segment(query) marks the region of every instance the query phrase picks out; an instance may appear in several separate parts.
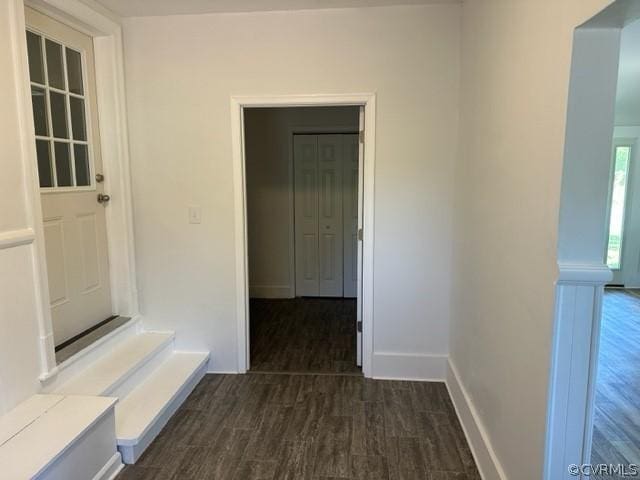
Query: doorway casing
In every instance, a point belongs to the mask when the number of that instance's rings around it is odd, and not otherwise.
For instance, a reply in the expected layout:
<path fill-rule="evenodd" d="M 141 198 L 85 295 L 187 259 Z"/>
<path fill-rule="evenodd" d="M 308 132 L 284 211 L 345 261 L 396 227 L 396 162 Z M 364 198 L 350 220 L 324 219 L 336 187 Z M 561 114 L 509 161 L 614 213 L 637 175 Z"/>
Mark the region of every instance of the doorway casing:
<path fill-rule="evenodd" d="M 29 238 L 23 242 L 32 244 L 33 272 L 36 282 L 35 296 L 37 304 L 40 355 L 41 359 L 40 381 L 50 385 L 63 367 L 56 364 L 45 251 L 42 209 L 40 203 L 40 190 L 36 165 L 33 118 L 29 88 L 29 77 L 26 46 L 24 9 L 25 5 L 64 23 L 93 38 L 97 89 L 98 112 L 105 183 L 105 188 L 113 199 L 106 212 L 109 264 L 113 311 L 124 316 L 137 317 L 139 313 L 136 284 L 128 137 L 126 114 L 122 30 L 118 22 L 79 0 L 11 0 L 13 14 L 10 20 L 13 42 L 12 49 L 17 72 L 16 82 L 20 95 L 18 109 L 26 186 L 26 205 L 29 221 Z"/>
<path fill-rule="evenodd" d="M 250 361 L 249 342 L 249 293 L 246 186 L 244 135 L 244 108 L 324 107 L 356 106 L 364 108 L 364 148 L 362 206 L 362 226 L 363 230 L 362 249 L 362 322 L 363 350 L 362 367 L 365 377 L 372 377 L 373 341 L 373 299 L 374 205 L 375 135 L 376 95 L 372 93 L 362 94 L 337 94 L 238 96 L 231 96 L 231 117 L 232 151 L 234 175 L 234 203 L 237 307 L 238 373 L 244 373 L 248 370 Z"/>

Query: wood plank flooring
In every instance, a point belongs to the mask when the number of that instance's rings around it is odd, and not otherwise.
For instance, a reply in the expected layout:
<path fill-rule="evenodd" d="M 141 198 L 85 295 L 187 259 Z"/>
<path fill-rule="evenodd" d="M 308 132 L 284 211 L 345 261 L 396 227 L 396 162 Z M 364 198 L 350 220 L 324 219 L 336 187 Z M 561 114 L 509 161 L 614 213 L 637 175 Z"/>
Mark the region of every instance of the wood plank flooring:
<path fill-rule="evenodd" d="M 288 372 L 362 374 L 356 363 L 356 300 L 339 298 L 297 298 L 272 300 L 260 299 L 251 299 L 250 304 L 251 360 L 250 365 L 251 371 L 272 372 Z"/>
<path fill-rule="evenodd" d="M 595 406 L 594 431 L 591 462 L 595 464 L 640 464 L 640 297 L 633 293 L 619 289 L 606 289 L 604 297 Z M 605 478 L 610 480 L 623 477 L 609 476 Z"/>
<path fill-rule="evenodd" d="M 356 479 L 369 480 L 480 480 L 478 472 L 444 384 L 435 382 L 379 381 L 357 376 L 331 375 L 299 375 L 250 373 L 246 375 L 207 375 L 200 383 L 137 463 L 127 467 L 118 475 L 117 480 L 188 480 L 192 479 L 241 480 L 261 479 L 304 480 Z"/>

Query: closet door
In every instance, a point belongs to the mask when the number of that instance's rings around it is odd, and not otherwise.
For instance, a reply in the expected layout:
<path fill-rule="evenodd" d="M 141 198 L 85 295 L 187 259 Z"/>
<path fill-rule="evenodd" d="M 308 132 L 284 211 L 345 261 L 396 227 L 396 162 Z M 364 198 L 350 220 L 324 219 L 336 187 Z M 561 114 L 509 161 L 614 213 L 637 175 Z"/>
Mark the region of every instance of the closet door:
<path fill-rule="evenodd" d="M 342 207 L 343 150 L 342 135 L 318 135 L 318 180 L 319 224 L 319 296 L 343 297 L 343 214 Z"/>
<path fill-rule="evenodd" d="M 343 268 L 344 274 L 344 297 L 353 298 L 357 297 L 358 264 L 357 259 L 358 201 L 358 184 L 359 178 L 358 174 L 359 162 L 359 139 L 357 134 L 343 135 L 343 202 L 344 262 Z"/>
<path fill-rule="evenodd" d="M 320 295 L 319 284 L 319 276 L 318 253 L 319 249 L 318 232 L 318 141 L 316 135 L 294 135 L 294 142 L 295 210 L 295 246 L 296 296 L 316 296 Z"/>

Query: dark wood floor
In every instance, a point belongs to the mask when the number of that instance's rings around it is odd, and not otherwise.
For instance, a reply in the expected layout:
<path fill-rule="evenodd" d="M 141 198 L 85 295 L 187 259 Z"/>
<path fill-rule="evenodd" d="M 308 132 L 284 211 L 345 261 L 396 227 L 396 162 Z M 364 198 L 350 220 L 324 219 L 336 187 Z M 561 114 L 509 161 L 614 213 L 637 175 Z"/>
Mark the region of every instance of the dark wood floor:
<path fill-rule="evenodd" d="M 595 406 L 594 431 L 592 450 L 592 463 L 601 464 L 640 464 L 640 297 L 630 292 L 618 289 L 606 289 L 604 297 Z M 604 478 L 611 479 L 618 478 L 609 476 Z"/>
<path fill-rule="evenodd" d="M 271 372 L 337 373 L 348 374 L 361 374 L 361 370 L 356 366 L 356 300 L 337 298 L 297 298 L 272 300 L 254 299 L 250 300 L 250 336 L 251 352 L 250 367 L 252 371 Z"/>
<path fill-rule="evenodd" d="M 126 467 L 117 480 L 171 480 L 209 479 L 214 480 L 288 479 L 437 480 L 480 480 L 479 475 L 445 387 L 443 383 L 385 381 L 366 379 L 360 376 L 263 374 L 255 373 L 244 375 L 207 375 L 135 465 Z"/>

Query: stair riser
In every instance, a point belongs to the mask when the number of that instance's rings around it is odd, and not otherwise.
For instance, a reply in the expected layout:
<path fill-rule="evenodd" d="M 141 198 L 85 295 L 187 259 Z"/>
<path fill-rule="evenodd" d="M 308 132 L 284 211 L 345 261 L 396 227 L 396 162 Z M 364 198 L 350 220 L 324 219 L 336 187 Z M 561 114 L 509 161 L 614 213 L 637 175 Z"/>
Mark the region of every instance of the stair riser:
<path fill-rule="evenodd" d="M 194 372 L 158 418 L 156 418 L 153 424 L 142 437 L 136 445 L 117 445 L 122 457 L 124 464 L 134 464 L 140 457 L 151 443 L 154 440 L 177 410 L 184 402 L 207 372 L 208 361 L 204 361 L 202 365 Z"/>
<path fill-rule="evenodd" d="M 150 373 L 154 371 L 157 367 L 171 355 L 174 347 L 174 341 L 172 337 L 171 341 L 167 342 L 160 348 L 151 353 L 147 358 L 132 371 L 112 385 L 103 395 L 115 397 L 122 399 L 138 385 L 146 379 Z"/>

